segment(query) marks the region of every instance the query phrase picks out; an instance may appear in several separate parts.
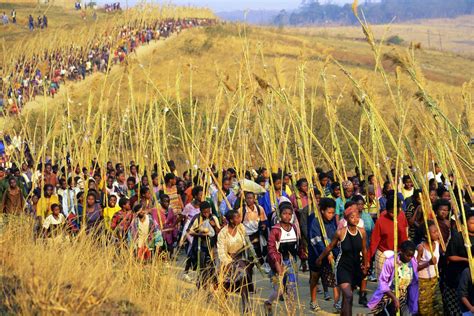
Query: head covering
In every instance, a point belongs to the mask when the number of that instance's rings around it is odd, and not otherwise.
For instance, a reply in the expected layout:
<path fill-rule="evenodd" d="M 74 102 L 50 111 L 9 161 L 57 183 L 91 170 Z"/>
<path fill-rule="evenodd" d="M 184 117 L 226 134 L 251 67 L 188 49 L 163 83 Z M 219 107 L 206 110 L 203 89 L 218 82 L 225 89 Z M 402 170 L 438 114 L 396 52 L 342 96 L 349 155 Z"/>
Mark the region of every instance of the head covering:
<path fill-rule="evenodd" d="M 281 214 L 283 210 L 290 209 L 292 211 L 293 211 L 293 207 L 291 203 L 292 202 L 286 201 L 282 201 L 284 202 L 280 202 L 278 209 L 279 213 Z"/>
<path fill-rule="evenodd" d="M 375 194 L 375 190 L 374 185 L 368 185 L 368 193 L 372 193 Z"/>
<path fill-rule="evenodd" d="M 351 182 L 352 181 L 346 180 L 342 182 L 342 188 L 345 190 L 354 188 L 353 187 L 353 183 Z"/>
<path fill-rule="evenodd" d="M 201 202 L 200 206 L 200 210 L 203 211 L 205 209 L 211 208 L 211 206 L 209 202 L 205 201 Z"/>
<path fill-rule="evenodd" d="M 349 207 L 345 209 L 344 214 L 344 218 L 347 220 L 352 213 L 356 213 L 356 212 L 358 213 L 359 212 L 357 207 L 356 204 L 353 204 L 349 206 Z"/>

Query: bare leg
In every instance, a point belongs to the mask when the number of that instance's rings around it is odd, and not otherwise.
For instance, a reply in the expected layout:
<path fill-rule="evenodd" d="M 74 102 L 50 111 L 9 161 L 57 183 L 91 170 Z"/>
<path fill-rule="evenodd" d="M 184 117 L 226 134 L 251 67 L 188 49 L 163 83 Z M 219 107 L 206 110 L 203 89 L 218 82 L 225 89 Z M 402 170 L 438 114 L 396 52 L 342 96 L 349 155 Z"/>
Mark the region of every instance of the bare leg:
<path fill-rule="evenodd" d="M 342 283 L 344 284 L 340 284 L 340 287 L 342 292 L 343 298 L 343 302 L 341 311 L 341 315 L 344 316 L 351 316 L 352 314 L 353 294 L 353 290 L 351 284 L 347 283 Z"/>
<path fill-rule="evenodd" d="M 337 286 L 333 288 L 334 301 L 335 305 L 339 300 L 340 296 L 340 292 L 338 287 Z"/>
<path fill-rule="evenodd" d="M 311 271 L 310 274 L 310 289 L 311 301 L 313 302 L 317 302 L 317 287 L 318 281 L 320 277 L 320 273 Z"/>

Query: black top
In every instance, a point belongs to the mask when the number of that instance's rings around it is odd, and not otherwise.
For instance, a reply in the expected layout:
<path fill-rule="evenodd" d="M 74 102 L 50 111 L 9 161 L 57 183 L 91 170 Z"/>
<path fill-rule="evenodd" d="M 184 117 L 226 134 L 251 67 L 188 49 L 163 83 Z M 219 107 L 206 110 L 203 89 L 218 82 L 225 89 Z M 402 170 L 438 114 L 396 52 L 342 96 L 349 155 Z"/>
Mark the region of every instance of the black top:
<path fill-rule="evenodd" d="M 472 306 L 473 304 L 474 306 L 474 286 L 472 283 L 470 272 L 469 268 L 465 268 L 461 275 L 461 279 L 457 290 L 459 298 L 466 297 Z M 461 310 L 463 313 L 469 311 L 465 305 L 461 302 L 460 307 L 461 305 Z"/>
<path fill-rule="evenodd" d="M 358 228 L 354 236 L 347 227 L 347 231 L 344 239 L 340 243 L 339 248 L 340 246 L 340 251 L 337 264 L 338 268 L 343 267 L 351 269 L 355 266 L 359 266 L 360 268 L 361 262 L 361 256 L 360 254 L 362 250 L 362 235 Z"/>
<path fill-rule="evenodd" d="M 461 276 L 462 272 L 469 266 L 468 262 L 449 262 L 446 269 L 446 284 L 450 287 L 456 289 L 459 283 Z M 467 252 L 462 234 L 454 230 L 452 232 L 452 236 L 447 248 L 446 255 L 447 257 L 452 256 L 457 256 L 461 257 L 468 258 Z M 471 245 L 471 253 L 474 254 L 473 250 L 474 246 L 474 236 L 469 236 Z"/>

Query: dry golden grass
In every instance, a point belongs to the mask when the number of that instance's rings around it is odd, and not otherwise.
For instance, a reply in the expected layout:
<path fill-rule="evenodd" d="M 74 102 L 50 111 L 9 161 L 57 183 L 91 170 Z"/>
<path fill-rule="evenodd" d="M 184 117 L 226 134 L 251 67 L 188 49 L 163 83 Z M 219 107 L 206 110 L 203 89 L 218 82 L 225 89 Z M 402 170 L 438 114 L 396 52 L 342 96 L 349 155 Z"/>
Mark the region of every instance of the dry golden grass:
<path fill-rule="evenodd" d="M 2 294 L 0 301 L 0 313 L 13 312 L 24 315 L 62 315 L 66 314 L 83 315 L 99 314 L 112 315 L 155 315 L 159 311 L 168 315 L 218 315 L 222 312 L 229 314 L 238 314 L 238 301 L 230 300 L 228 304 L 222 306 L 217 297 L 213 297 L 207 291 L 198 291 L 194 285 L 180 280 L 179 276 L 181 269 L 171 266 L 166 266 L 160 259 L 144 265 L 139 262 L 126 251 L 120 251 L 111 245 L 106 245 L 105 240 L 97 240 L 83 234 L 73 239 L 53 242 L 39 239 L 35 241 L 32 237 L 33 221 L 29 218 L 12 218 L 7 222 L 0 224 L 0 290 Z M 206 304 L 196 304 L 196 302 L 206 302 Z"/>
<path fill-rule="evenodd" d="M 409 21 L 402 23 L 395 23 L 388 25 L 372 25 L 371 27 L 376 38 L 380 39 L 384 36 L 387 38 L 393 35 L 398 35 L 405 41 L 405 45 L 412 43 L 421 43 L 422 49 L 430 49 L 456 53 L 467 56 L 472 58 L 474 49 L 474 16 L 468 15 L 466 16 L 461 16 L 451 19 L 432 19 Z M 328 26 L 288 28 L 286 31 L 300 34 L 317 35 L 331 37 L 335 37 L 340 39 L 365 40 L 361 30 L 360 26 L 340 26 L 328 25 Z"/>

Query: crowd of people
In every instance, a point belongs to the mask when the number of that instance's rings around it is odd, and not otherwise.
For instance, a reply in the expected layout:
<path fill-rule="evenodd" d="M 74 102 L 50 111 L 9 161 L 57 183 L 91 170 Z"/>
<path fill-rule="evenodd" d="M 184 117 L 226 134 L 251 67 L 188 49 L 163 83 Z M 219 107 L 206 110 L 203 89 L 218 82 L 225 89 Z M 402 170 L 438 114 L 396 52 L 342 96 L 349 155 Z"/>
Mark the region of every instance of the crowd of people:
<path fill-rule="evenodd" d="M 318 302 L 318 291 L 343 315 L 351 315 L 356 292 L 359 304 L 377 315 L 438 315 L 471 315 L 474 311 L 474 288 L 469 267 L 469 252 L 473 253 L 474 237 L 474 210 L 468 188 L 458 188 L 452 175 L 445 177 L 438 166 L 423 179 L 414 179 L 407 175 L 401 178 L 399 187 L 392 187 L 392 182 L 378 183 L 373 175 L 364 179 L 359 174 L 338 183 L 332 173 L 317 169 L 319 175 L 312 179 L 296 178 L 290 173 L 280 171 L 273 173 L 264 168 L 247 171 L 240 180 L 234 168 L 219 170 L 211 166 L 208 171 L 188 170 L 179 174 L 173 161 L 167 162 L 166 170 L 159 170 L 156 164 L 151 172 L 143 171 L 132 160 L 126 168 L 123 163 L 99 165 L 95 159 L 90 167 L 73 166 L 69 160 L 67 164 L 61 166 L 48 161 L 35 167 L 27 163 L 0 169 L 0 211 L 5 219 L 24 214 L 35 218 L 35 237 L 60 242 L 66 235 L 70 238 L 83 231 L 94 236 L 104 236 L 110 240 L 109 246 L 129 247 L 138 261 L 167 260 L 184 252 L 186 263 L 183 277 L 191 281 L 190 270 L 196 271 L 198 288 L 212 290 L 221 285 L 227 292 L 237 292 L 241 295 L 244 314 L 250 310 L 249 296 L 256 291 L 254 270 L 268 274 L 273 291 L 263 305 L 267 314 L 272 314 L 275 301 L 284 300 L 289 312 L 297 308 L 298 273 L 310 273 L 310 309 L 321 312 Z M 416 181 L 425 181 L 429 187 L 429 197 L 413 187 Z M 371 296 L 367 295 L 367 281 L 377 282 L 377 288 Z"/>
<path fill-rule="evenodd" d="M 121 10 L 121 7 L 120 2 L 116 2 L 116 3 L 109 4 L 105 4 L 104 7 L 106 12 L 110 12 L 119 11 Z"/>
<path fill-rule="evenodd" d="M 28 17 L 28 27 L 30 31 L 33 31 L 35 28 L 40 29 L 44 29 L 48 27 L 48 19 L 46 15 L 45 14 L 37 16 L 36 23 L 34 17 L 30 14 Z"/>
<path fill-rule="evenodd" d="M 108 70 L 110 65 L 126 62 L 126 56 L 133 52 L 141 45 L 147 44 L 151 41 L 169 37 L 173 33 L 179 33 L 184 29 L 212 24 L 216 20 L 188 18 L 190 19 L 174 19 L 158 20 L 145 24 L 140 21 L 135 21 L 115 29 L 110 33 L 105 32 L 100 37 L 93 41 L 88 41 L 87 46 L 75 45 L 47 50 L 27 58 L 24 54 L 14 64 L 14 68 L 0 80 L 0 103 L 4 108 L 4 112 L 11 114 L 19 114 L 24 104 L 39 95 L 47 95 L 53 97 L 67 80 L 81 80 L 95 72 L 104 72 Z M 39 27 L 47 27 L 47 17 L 38 18 Z M 30 27 L 35 27 L 34 20 L 30 14 Z"/>
<path fill-rule="evenodd" d="M 2 25 L 6 25 L 10 23 L 10 19 L 8 14 L 4 11 L 1 15 L 0 13 L 0 21 Z M 10 14 L 11 20 L 12 23 L 15 24 L 17 23 L 17 19 L 16 10 L 14 9 L 12 9 Z"/>

